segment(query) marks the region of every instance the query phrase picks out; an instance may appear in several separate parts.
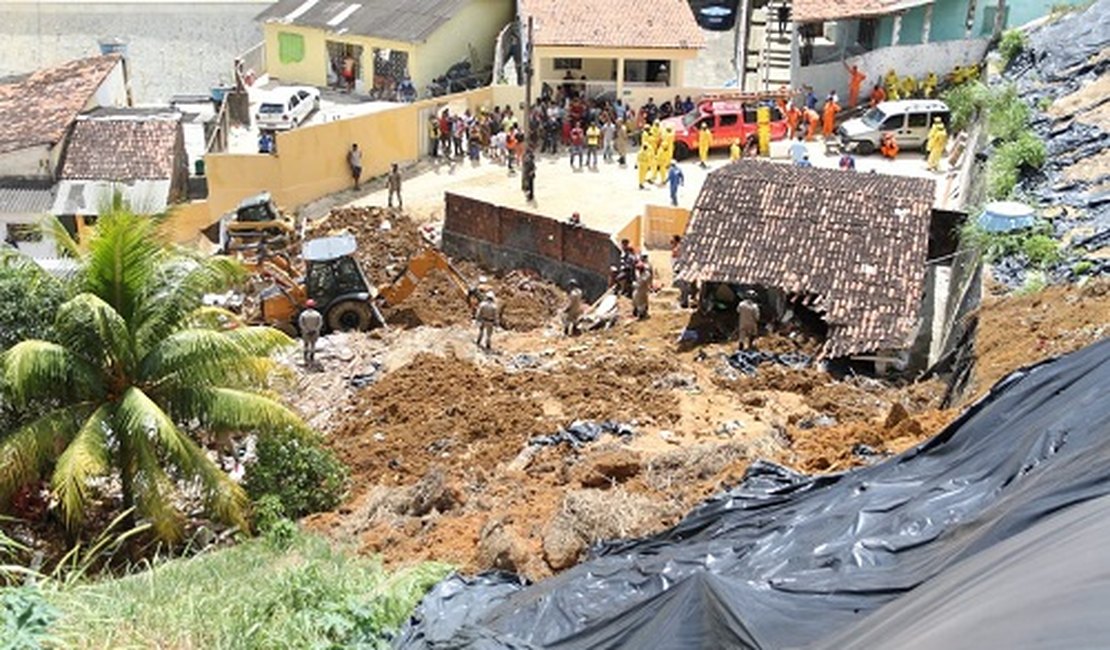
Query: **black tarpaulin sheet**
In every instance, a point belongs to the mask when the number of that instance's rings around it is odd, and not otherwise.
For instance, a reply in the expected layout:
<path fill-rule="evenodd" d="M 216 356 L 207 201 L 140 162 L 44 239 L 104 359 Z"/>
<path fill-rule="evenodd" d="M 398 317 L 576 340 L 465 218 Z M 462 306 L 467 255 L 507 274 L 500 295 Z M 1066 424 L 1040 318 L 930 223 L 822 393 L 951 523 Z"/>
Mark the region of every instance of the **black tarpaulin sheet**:
<path fill-rule="evenodd" d="M 848 473 L 808 477 L 768 463 L 755 463 L 741 485 L 706 502 L 673 528 L 653 537 L 612 543 L 598 549 L 594 558 L 553 578 L 528 587 L 499 576 L 448 579 L 429 594 L 398 641 L 400 648 L 809 648 L 865 620 L 871 614 L 952 567 L 1030 529 L 1053 514 L 1110 493 L 1110 339 L 1077 352 L 1012 374 L 931 441 L 887 461 Z"/>

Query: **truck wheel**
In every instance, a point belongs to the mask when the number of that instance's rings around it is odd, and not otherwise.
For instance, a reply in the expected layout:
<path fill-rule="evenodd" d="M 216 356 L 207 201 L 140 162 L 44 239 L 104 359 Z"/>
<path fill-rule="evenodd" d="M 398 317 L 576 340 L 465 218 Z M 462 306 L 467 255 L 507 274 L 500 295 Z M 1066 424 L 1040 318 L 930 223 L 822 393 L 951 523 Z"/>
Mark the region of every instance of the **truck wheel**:
<path fill-rule="evenodd" d="M 327 324 L 332 331 L 367 330 L 371 328 L 374 319 L 371 307 L 367 303 L 354 300 L 346 300 L 335 305 L 327 312 Z"/>
<path fill-rule="evenodd" d="M 858 142 L 856 147 L 857 151 L 860 155 L 869 155 L 875 152 L 875 147 L 870 141 L 864 140 Z"/>
<path fill-rule="evenodd" d="M 690 153 L 690 150 L 685 143 L 681 142 L 676 142 L 674 150 L 674 158 L 677 160 L 683 160 L 689 157 Z"/>

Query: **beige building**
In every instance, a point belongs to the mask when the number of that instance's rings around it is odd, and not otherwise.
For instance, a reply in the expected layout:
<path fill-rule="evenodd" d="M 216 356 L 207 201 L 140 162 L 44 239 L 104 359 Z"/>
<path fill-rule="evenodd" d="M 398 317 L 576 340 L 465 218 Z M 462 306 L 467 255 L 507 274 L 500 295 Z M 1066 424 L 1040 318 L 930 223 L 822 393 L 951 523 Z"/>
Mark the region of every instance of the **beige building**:
<path fill-rule="evenodd" d="M 482 73 L 483 84 L 487 83 L 497 34 L 514 18 L 513 0 L 362 0 L 358 2 L 319 2 L 315 0 L 279 0 L 258 16 L 264 31 L 267 73 L 285 82 L 324 86 L 343 85 L 345 68 L 352 73 L 356 91 L 390 90 L 405 77 L 410 77 L 421 96 L 432 80 L 445 74 L 452 65 L 469 60 L 474 71 Z"/>
<path fill-rule="evenodd" d="M 518 0 L 522 26 L 533 18 L 532 50 L 534 59 L 533 92 L 537 97 L 545 84 L 554 89 L 573 80 L 592 97 L 609 95 L 639 104 L 650 95 L 660 100 L 685 87 L 684 64 L 696 56 L 705 43 L 687 0 Z"/>

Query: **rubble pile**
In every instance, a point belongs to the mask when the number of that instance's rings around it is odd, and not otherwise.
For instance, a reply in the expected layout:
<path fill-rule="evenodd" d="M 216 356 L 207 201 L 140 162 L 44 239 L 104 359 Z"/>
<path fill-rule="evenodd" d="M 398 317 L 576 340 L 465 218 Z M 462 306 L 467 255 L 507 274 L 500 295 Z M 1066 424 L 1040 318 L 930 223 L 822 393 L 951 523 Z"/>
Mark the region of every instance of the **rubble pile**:
<path fill-rule="evenodd" d="M 336 234 L 345 231 L 353 235 L 359 244 L 355 255 L 372 285 L 379 286 L 391 283 L 406 269 L 409 259 L 428 243 L 433 231 L 420 227 L 407 215 L 401 211 L 377 207 L 343 207 L 332 210 L 327 217 L 312 224 L 307 234 L 309 238 Z M 565 299 L 562 291 L 528 270 L 514 270 L 505 274 L 493 273 L 467 261 L 454 264 L 471 287 L 494 291 L 502 308 L 502 326 L 515 332 L 551 326 Z M 386 310 L 385 316 L 391 325 L 408 328 L 424 325 L 438 327 L 470 323 L 473 317 L 473 308 L 458 285 L 442 271 L 433 270 L 419 283 L 411 296 L 401 304 Z"/>

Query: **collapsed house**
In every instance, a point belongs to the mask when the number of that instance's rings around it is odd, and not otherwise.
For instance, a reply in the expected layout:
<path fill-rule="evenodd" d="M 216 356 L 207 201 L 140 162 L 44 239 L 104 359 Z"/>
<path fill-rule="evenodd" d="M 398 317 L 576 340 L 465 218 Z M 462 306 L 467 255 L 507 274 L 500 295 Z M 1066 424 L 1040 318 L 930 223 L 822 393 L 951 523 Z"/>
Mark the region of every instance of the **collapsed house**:
<path fill-rule="evenodd" d="M 677 279 L 701 285 L 703 295 L 719 295 L 718 285 L 725 285 L 736 294 L 753 289 L 760 298 L 762 324 L 773 330 L 787 327 L 815 313 L 824 324 L 822 359 L 892 360 L 906 365 L 918 334 L 933 311 L 922 308 L 927 302 L 927 261 L 930 257 L 930 229 L 933 218 L 934 186 L 933 180 L 790 166 L 746 159 L 710 173 L 694 206 L 676 268 Z"/>

